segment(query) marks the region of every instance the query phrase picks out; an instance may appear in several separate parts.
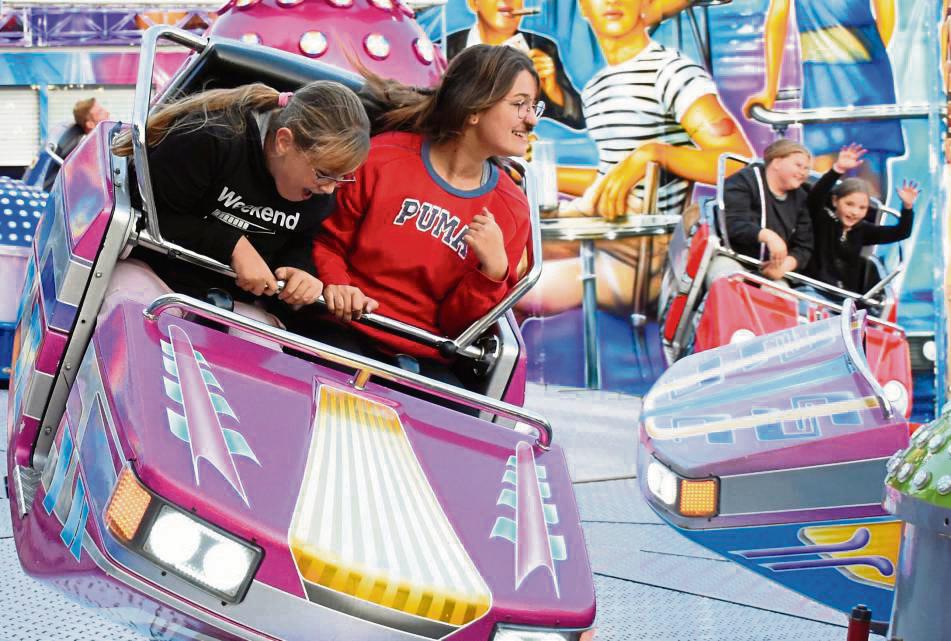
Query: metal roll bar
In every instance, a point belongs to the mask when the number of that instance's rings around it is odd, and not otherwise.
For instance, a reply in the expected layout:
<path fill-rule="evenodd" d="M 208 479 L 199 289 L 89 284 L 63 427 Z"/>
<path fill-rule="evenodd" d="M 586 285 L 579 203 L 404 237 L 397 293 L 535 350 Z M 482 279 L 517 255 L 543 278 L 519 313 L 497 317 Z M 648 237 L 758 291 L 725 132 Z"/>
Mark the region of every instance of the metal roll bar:
<path fill-rule="evenodd" d="M 136 168 L 137 183 L 147 217 L 147 228 L 150 238 L 157 244 L 163 243 L 158 221 L 148 163 L 146 139 L 146 131 L 152 92 L 152 80 L 157 42 L 163 38 L 188 47 L 197 52 L 203 51 L 208 45 L 208 40 L 181 29 L 165 25 L 157 25 L 148 29 L 142 37 L 133 108 L 131 134 L 132 132 L 133 157 Z"/>
<path fill-rule="evenodd" d="M 237 278 L 234 270 L 229 266 L 187 249 L 166 241 L 158 243 L 150 236 L 147 230 L 140 230 L 137 236 L 137 244 L 148 248 L 203 267 L 231 278 Z M 354 322 L 359 322 L 408 337 L 442 352 L 446 348 L 442 347 L 449 339 L 434 334 L 403 322 L 376 313 L 366 313 Z M 483 349 L 470 345 L 464 348 L 453 347 L 453 353 L 477 360 L 486 356 Z M 326 307 L 326 304 L 322 296 L 314 303 Z"/>
<path fill-rule="evenodd" d="M 818 289 L 832 293 L 845 299 L 859 301 L 871 306 L 880 306 L 885 302 L 871 297 L 879 292 L 901 272 L 901 267 L 890 274 L 864 295 L 858 296 L 853 292 L 831 285 L 796 272 L 787 272 L 784 277 L 796 282 L 814 287 Z M 720 249 L 720 253 L 743 264 L 757 269 L 761 266 L 761 262 L 748 256 Z M 770 283 L 769 279 L 763 279 Z"/>
<path fill-rule="evenodd" d="M 147 153 L 146 137 L 155 53 L 158 41 L 164 38 L 188 47 L 197 52 L 203 51 L 210 45 L 210 41 L 175 27 L 161 25 L 152 27 L 143 35 L 132 120 L 133 157 L 136 168 L 137 182 L 146 215 L 145 228 L 133 233 L 129 241 L 235 279 L 235 272 L 227 265 L 164 239 L 161 232 L 154 200 Z M 359 322 L 402 335 L 436 349 L 445 357 L 459 355 L 478 360 L 487 356 L 483 349 L 472 344 L 486 331 L 536 283 L 541 275 L 542 261 L 540 222 L 537 204 L 536 181 L 526 179 L 531 221 L 532 268 L 512 289 L 509 294 L 486 314 L 467 328 L 455 339 L 439 336 L 404 322 L 373 313 L 363 315 Z"/>
<path fill-rule="evenodd" d="M 437 381 L 361 356 L 304 337 L 181 294 L 168 294 L 155 299 L 143 312 L 148 321 L 156 322 L 161 314 L 171 309 L 177 309 L 271 341 L 357 371 L 350 383 L 357 389 L 362 389 L 371 376 L 408 386 L 413 389 L 450 399 L 472 408 L 526 423 L 537 431 L 536 446 L 544 451 L 550 448 L 553 436 L 551 424 L 543 417 L 513 405 L 485 397 L 465 389 L 456 387 Z"/>
<path fill-rule="evenodd" d="M 750 111 L 751 117 L 757 121 L 770 126 L 777 131 L 783 131 L 791 125 L 824 122 L 846 122 L 860 120 L 879 120 L 927 118 L 931 113 L 946 114 L 946 108 L 928 103 L 905 103 L 900 105 L 876 105 L 785 110 L 773 110 L 760 105 L 753 105 Z"/>
<path fill-rule="evenodd" d="M 851 326 L 855 312 L 854 301 L 846 300 L 843 306 L 840 318 L 841 322 L 840 326 L 848 356 L 853 365 L 871 387 L 882 408 L 885 418 L 891 418 L 894 414 L 894 410 L 886 397 L 883 389 L 869 369 L 866 361 L 859 353 L 851 331 Z"/>
<path fill-rule="evenodd" d="M 541 184 L 541 180 L 534 180 L 536 168 L 529 166 L 523 180 L 527 186 L 526 194 L 529 202 L 529 208 L 532 252 L 531 263 L 531 268 L 527 274 L 519 280 L 506 297 L 495 306 L 484 316 L 476 321 L 462 332 L 454 341 L 444 340 L 453 344 L 452 351 L 463 351 L 469 349 L 472 343 L 492 325 L 526 293 L 539 280 L 542 269 L 542 249 L 540 215 L 539 214 L 537 186 Z"/>
<path fill-rule="evenodd" d="M 732 250 L 726 228 L 725 211 L 726 213 L 725 198 L 725 186 L 727 162 L 731 160 L 747 165 L 753 164 L 754 160 L 748 157 L 732 153 L 723 153 L 718 157 L 717 173 L 716 198 L 717 212 L 716 223 L 720 238 L 725 249 Z"/>

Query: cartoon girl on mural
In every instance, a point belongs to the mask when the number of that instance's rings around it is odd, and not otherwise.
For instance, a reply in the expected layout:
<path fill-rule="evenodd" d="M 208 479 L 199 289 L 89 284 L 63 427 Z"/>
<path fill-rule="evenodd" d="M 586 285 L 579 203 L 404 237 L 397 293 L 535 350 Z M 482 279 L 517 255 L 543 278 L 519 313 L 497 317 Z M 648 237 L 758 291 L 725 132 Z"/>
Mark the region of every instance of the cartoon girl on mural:
<path fill-rule="evenodd" d="M 593 76 L 582 91 L 582 106 L 590 135 L 598 147 L 599 167 L 561 167 L 558 171 L 559 190 L 582 197 L 577 215 L 599 215 L 611 219 L 626 215 L 641 196 L 647 163 L 656 162 L 662 170 L 658 196 L 658 213 L 682 214 L 695 182 L 715 184 L 718 158 L 725 151 L 748 156 L 752 150 L 737 122 L 720 102 L 715 83 L 706 70 L 675 49 L 666 47 L 650 39 L 649 28 L 688 5 L 686 0 L 651 2 L 644 0 L 579 0 L 582 15 L 588 20 L 608 64 Z M 580 268 L 576 243 L 545 243 L 546 266 L 541 281 L 523 302 L 522 309 L 537 314 L 550 315 L 578 306 L 581 299 Z M 634 275 L 633 268 L 637 241 L 601 241 L 598 271 L 608 277 L 598 279 L 600 305 L 619 310 L 630 309 Z"/>
<path fill-rule="evenodd" d="M 802 107 L 810 108 L 895 104 L 896 96 L 891 66 L 886 50 L 895 26 L 895 0 L 770 0 L 764 30 L 766 65 L 765 88 L 750 98 L 743 107 L 747 116 L 753 105 L 774 106 L 783 59 L 791 4 L 795 9 L 802 63 Z M 806 124 L 803 128 L 803 142 L 815 155 L 814 169 L 822 173 L 832 167 L 840 147 L 854 141 L 867 149 L 862 177 L 871 182 L 875 192 L 887 193 L 887 158 L 904 154 L 905 148 L 900 120 L 881 120 Z"/>

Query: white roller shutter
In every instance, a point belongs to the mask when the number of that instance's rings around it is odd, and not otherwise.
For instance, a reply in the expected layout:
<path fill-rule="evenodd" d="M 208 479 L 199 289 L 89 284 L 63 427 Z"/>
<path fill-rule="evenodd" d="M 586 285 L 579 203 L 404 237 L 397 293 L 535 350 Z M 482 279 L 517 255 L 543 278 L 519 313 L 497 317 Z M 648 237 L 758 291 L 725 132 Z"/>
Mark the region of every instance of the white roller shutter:
<path fill-rule="evenodd" d="M 65 125 L 73 124 L 72 110 L 77 101 L 93 97 L 109 111 L 111 120 L 120 120 L 128 123 L 131 119 L 134 95 L 134 86 L 93 86 L 87 85 L 82 88 L 64 88 L 49 86 L 48 91 L 48 133 L 52 136 L 61 131 Z"/>
<path fill-rule="evenodd" d="M 26 166 L 32 162 L 40 144 L 39 133 L 39 104 L 37 91 L 28 87 L 0 87 L 0 149 L 0 166 Z"/>

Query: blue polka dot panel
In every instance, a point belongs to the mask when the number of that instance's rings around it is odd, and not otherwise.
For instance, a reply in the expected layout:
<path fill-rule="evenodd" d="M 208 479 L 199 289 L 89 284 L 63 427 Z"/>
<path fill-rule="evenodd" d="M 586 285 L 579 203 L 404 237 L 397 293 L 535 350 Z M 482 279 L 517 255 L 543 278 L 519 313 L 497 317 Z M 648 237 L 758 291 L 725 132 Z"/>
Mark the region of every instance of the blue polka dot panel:
<path fill-rule="evenodd" d="M 27 186 L 21 181 L 5 177 L 0 177 L 0 246 L 30 247 L 40 219 L 45 208 L 49 194 L 39 189 Z"/>

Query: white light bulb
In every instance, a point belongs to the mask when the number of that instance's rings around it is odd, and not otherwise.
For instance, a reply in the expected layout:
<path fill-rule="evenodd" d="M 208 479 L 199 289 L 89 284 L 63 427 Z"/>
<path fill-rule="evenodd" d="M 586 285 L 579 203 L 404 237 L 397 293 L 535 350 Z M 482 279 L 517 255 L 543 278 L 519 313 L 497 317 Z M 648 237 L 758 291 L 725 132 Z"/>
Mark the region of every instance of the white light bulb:
<path fill-rule="evenodd" d="M 146 546 L 160 561 L 173 566 L 183 563 L 192 557 L 199 547 L 201 540 L 200 530 L 193 520 L 182 514 L 173 510 L 165 509 L 156 520 L 150 530 Z"/>
<path fill-rule="evenodd" d="M 203 556 L 202 567 L 204 571 L 204 579 L 213 587 L 226 593 L 233 593 L 247 575 L 249 560 L 247 552 L 243 547 L 232 543 L 217 543 Z"/>

